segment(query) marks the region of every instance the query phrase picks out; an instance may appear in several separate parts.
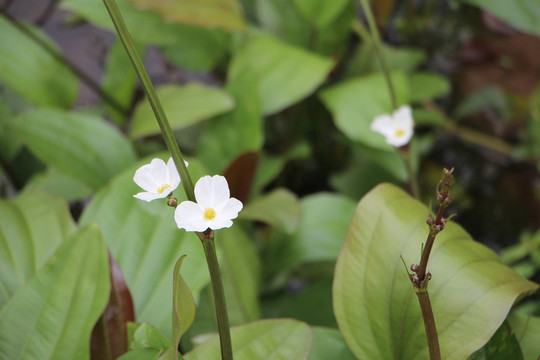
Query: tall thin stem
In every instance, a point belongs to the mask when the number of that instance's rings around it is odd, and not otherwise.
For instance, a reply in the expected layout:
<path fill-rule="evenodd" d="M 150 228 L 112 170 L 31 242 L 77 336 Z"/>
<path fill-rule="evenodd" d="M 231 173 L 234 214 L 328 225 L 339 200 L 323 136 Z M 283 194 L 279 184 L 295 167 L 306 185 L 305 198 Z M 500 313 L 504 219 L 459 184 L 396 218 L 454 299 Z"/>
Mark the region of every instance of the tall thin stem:
<path fill-rule="evenodd" d="M 200 236 L 204 249 L 210 274 L 213 294 L 215 302 L 215 307 L 219 332 L 220 336 L 221 354 L 223 360 L 232 360 L 233 356 L 227 311 L 223 284 L 221 280 L 221 275 L 216 254 L 213 232 L 212 232 L 207 236 L 204 235 Z"/>
<path fill-rule="evenodd" d="M 429 295 L 427 289 L 415 289 L 419 302 L 421 308 L 428 345 L 429 350 L 430 360 L 440 360 L 441 358 L 440 348 L 438 338 L 434 316 L 430 301 Z"/>
<path fill-rule="evenodd" d="M 178 171 L 185 191 L 188 199 L 195 202 L 194 188 L 175 137 L 154 87 L 145 68 L 141 58 L 137 51 L 119 10 L 114 0 L 103 0 L 119 36 L 131 61 L 145 91 L 147 98 L 156 117 L 166 144 Z"/>
<path fill-rule="evenodd" d="M 386 60 L 383 53 L 382 48 L 380 37 L 376 23 L 368 0 L 360 0 L 361 5 L 367 20 L 374 48 L 378 56 L 389 90 L 391 98 L 391 102 L 393 110 L 396 110 L 398 106 L 395 91 L 391 77 L 389 69 L 387 65 Z"/>

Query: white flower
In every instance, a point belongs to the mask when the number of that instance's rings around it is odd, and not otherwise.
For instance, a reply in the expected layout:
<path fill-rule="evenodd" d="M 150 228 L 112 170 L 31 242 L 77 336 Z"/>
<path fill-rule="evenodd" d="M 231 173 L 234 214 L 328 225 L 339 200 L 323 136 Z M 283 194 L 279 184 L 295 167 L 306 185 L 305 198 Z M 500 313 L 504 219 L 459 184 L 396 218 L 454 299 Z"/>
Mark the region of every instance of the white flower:
<path fill-rule="evenodd" d="M 405 105 L 394 111 L 392 115 L 385 114 L 375 117 L 371 124 L 371 130 L 372 130 L 381 134 L 385 137 L 387 143 L 396 147 L 400 147 L 406 145 L 411 139 L 413 135 L 413 121 L 411 108 Z"/>
<path fill-rule="evenodd" d="M 185 201 L 177 206 L 174 217 L 177 224 L 178 228 L 183 228 L 187 231 L 192 231 L 203 232 L 209 228 L 215 230 L 232 226 L 232 219 L 236 218 L 243 207 L 243 203 L 234 198 L 230 198 L 230 193 L 227 181 L 223 176 L 216 175 L 214 176 L 205 176 L 198 180 L 194 190 L 197 203 L 190 201 Z"/>
<path fill-rule="evenodd" d="M 136 198 L 149 202 L 153 200 L 167 197 L 169 194 L 177 188 L 180 182 L 180 178 L 172 158 L 168 160 L 167 165 L 162 159 L 155 158 L 150 163 L 139 168 L 135 173 L 133 179 L 136 184 L 146 191 L 133 195 Z M 185 161 L 186 168 L 189 164 Z"/>

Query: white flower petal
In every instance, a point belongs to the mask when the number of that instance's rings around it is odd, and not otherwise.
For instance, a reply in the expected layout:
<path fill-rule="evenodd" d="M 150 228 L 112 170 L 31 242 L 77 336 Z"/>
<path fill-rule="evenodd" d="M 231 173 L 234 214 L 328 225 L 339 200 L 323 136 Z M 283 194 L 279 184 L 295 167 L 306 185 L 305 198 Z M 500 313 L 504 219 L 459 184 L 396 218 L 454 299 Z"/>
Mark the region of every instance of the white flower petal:
<path fill-rule="evenodd" d="M 209 227 L 213 230 L 217 230 L 223 228 L 228 228 L 232 226 L 233 224 L 232 220 L 224 218 L 216 218 L 210 221 L 209 220 L 208 228 Z"/>
<path fill-rule="evenodd" d="M 376 117 L 375 117 L 370 126 L 371 130 L 372 130 L 381 134 L 385 136 L 389 133 L 389 130 L 392 126 L 392 118 L 391 116 L 387 114 L 383 114 Z"/>
<path fill-rule="evenodd" d="M 217 217 L 221 219 L 222 218 L 233 219 L 237 218 L 239 212 L 242 210 L 243 206 L 242 202 L 235 198 L 230 198 L 225 204 L 225 206 L 217 213 Z"/>
<path fill-rule="evenodd" d="M 197 202 L 202 209 L 209 208 L 209 207 L 218 209 L 222 207 L 225 202 L 229 199 L 230 193 L 227 181 L 223 176 L 216 175 L 212 177 L 208 176 L 201 177 L 195 186 L 195 195 Z"/>
<path fill-rule="evenodd" d="M 167 164 L 167 168 L 169 177 L 168 183 L 171 187 L 171 191 L 175 190 L 177 188 L 181 181 L 180 177 L 173 160 L 172 157 L 168 160 Z M 184 160 L 186 167 L 188 167 L 188 162 Z"/>
<path fill-rule="evenodd" d="M 199 205 L 191 201 L 184 201 L 178 205 L 175 211 L 174 218 L 178 228 L 183 228 L 187 231 L 196 231 L 200 232 L 205 231 L 208 227 L 208 221 L 204 220 L 204 215 L 199 206 Z"/>
<path fill-rule="evenodd" d="M 150 165 L 151 167 L 152 175 L 158 185 L 158 187 L 164 184 L 167 184 L 169 180 L 168 172 L 167 167 L 165 163 L 162 159 L 156 158 L 151 161 Z"/>
<path fill-rule="evenodd" d="M 157 185 L 155 180 L 152 174 L 152 169 L 150 164 L 147 164 L 137 169 L 133 178 L 134 181 L 138 186 L 147 191 L 153 191 L 155 192 L 159 185 Z"/>
<path fill-rule="evenodd" d="M 156 193 L 152 192 L 141 192 L 132 196 L 135 197 L 135 198 L 149 202 L 156 199 L 164 198 L 169 194 L 164 192 L 163 194 Z"/>

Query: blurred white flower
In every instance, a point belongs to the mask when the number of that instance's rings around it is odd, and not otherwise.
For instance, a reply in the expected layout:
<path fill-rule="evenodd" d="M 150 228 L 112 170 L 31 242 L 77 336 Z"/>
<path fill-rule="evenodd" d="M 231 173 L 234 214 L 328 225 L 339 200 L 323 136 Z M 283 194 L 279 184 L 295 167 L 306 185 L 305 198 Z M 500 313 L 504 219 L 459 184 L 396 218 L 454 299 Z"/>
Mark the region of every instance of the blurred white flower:
<path fill-rule="evenodd" d="M 223 176 L 216 175 L 214 176 L 205 176 L 198 180 L 194 188 L 196 202 L 188 201 L 184 201 L 177 206 L 174 217 L 178 227 L 190 231 L 202 232 L 209 228 L 215 230 L 232 226 L 232 219 L 236 218 L 243 207 L 243 203 L 234 198 L 230 198 L 230 193 L 227 181 Z"/>
<path fill-rule="evenodd" d="M 152 160 L 150 164 L 147 164 L 139 168 L 135 173 L 133 179 L 136 184 L 146 191 L 133 195 L 136 198 L 149 202 L 156 199 L 165 198 L 173 191 L 177 188 L 180 182 L 180 178 L 172 158 L 171 156 L 166 165 L 163 160 L 156 158 Z M 188 164 L 185 160 L 186 168 Z"/>
<path fill-rule="evenodd" d="M 413 127 L 413 121 L 411 108 L 409 106 L 405 105 L 394 111 L 392 115 L 385 114 L 375 117 L 371 124 L 371 130 L 381 134 L 385 137 L 387 143 L 396 147 L 400 147 L 408 144 L 412 137 L 414 132 Z"/>

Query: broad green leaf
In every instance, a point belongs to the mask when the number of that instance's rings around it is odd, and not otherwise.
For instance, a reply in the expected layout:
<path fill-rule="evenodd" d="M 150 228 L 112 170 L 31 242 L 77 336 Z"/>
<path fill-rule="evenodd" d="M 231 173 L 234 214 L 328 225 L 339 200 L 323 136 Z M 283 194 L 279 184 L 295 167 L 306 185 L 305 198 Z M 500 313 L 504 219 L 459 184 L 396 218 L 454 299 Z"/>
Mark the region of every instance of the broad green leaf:
<path fill-rule="evenodd" d="M 298 199 L 295 194 L 284 188 L 279 188 L 248 203 L 240 214 L 240 218 L 261 221 L 273 226 L 279 227 L 284 231 L 288 233 L 294 232 L 298 226 L 300 218 L 301 210 Z"/>
<path fill-rule="evenodd" d="M 34 176 L 26 186 L 29 190 L 34 188 L 43 190 L 51 194 L 62 198 L 68 201 L 79 200 L 87 197 L 92 194 L 93 190 L 92 187 L 80 179 L 64 174 L 53 168 L 48 168 L 45 172 Z"/>
<path fill-rule="evenodd" d="M 106 248 L 97 226 L 91 225 L 80 230 L 62 243 L 55 254 L 36 276 L 18 291 L 2 310 L 0 314 L 0 359 L 89 359 L 89 348 L 91 331 L 107 302 L 109 294 L 109 269 Z"/>
<path fill-rule="evenodd" d="M 536 360 L 540 352 L 540 346 L 538 340 L 540 337 L 540 318 L 534 316 L 521 314 L 513 312 L 509 315 L 508 320 L 520 344 L 521 349 L 523 353 L 523 358 L 526 360 Z"/>
<path fill-rule="evenodd" d="M 239 155 L 246 152 L 260 150 L 264 141 L 263 122 L 257 90 L 257 84 L 253 72 L 248 71 L 241 74 L 226 86 L 227 91 L 234 96 L 236 105 L 232 111 L 209 121 L 205 123 L 206 126 L 198 143 L 198 158 L 214 173 L 223 173 L 224 169 Z"/>
<path fill-rule="evenodd" d="M 37 105 L 65 108 L 70 107 L 77 98 L 78 88 L 78 82 L 75 76 L 69 71 L 67 67 L 57 60 L 19 29 L 16 28 L 3 17 L 0 17 L 0 31 L 2 38 L 0 45 L 0 82 L 17 92 L 20 96 Z M 29 25 L 21 23 L 21 26 L 38 38 L 60 52 L 59 48 L 40 30 Z"/>
<path fill-rule="evenodd" d="M 311 94 L 326 78 L 333 66 L 333 60 L 314 54 L 302 49 L 286 44 L 270 36 L 261 35 L 250 38 L 234 55 L 229 68 L 228 76 L 231 81 L 246 71 L 254 71 L 258 82 L 258 94 L 261 102 L 263 114 L 268 115 L 278 112 Z"/>
<path fill-rule="evenodd" d="M 472 354 L 467 360 L 493 360 L 498 359 L 503 360 L 507 359 L 520 360 L 524 359 L 520 346 L 512 329 L 506 320 L 503 323 L 488 342 L 481 348 Z"/>
<path fill-rule="evenodd" d="M 127 0 L 137 8 L 154 11 L 161 16 L 164 20 L 169 22 L 200 26 L 212 29 L 216 27 L 231 31 L 245 30 L 245 25 L 241 7 L 236 0 L 187 0 L 165 1 L 143 0 Z"/>
<path fill-rule="evenodd" d="M 417 69 L 419 65 L 425 61 L 426 57 L 424 50 L 415 48 L 401 47 L 397 48 L 382 44 L 383 53 L 388 67 L 391 71 L 402 71 L 406 73 L 410 73 Z M 380 62 L 372 43 L 360 44 L 358 49 L 345 69 L 345 78 L 364 76 L 370 73 L 383 71 Z"/>
<path fill-rule="evenodd" d="M 312 336 L 310 328 L 304 323 L 298 321 L 286 319 L 276 319 L 274 320 L 263 320 L 232 328 L 231 332 L 233 351 L 235 360 L 273 359 L 292 360 L 296 360 L 307 359 L 310 351 L 312 340 Z M 216 336 L 210 340 L 184 356 L 184 360 L 216 360 L 221 359 L 219 340 Z"/>
<path fill-rule="evenodd" d="M 173 130 L 177 130 L 182 129 L 201 121 L 231 110 L 235 106 L 233 98 L 221 89 L 200 84 L 192 83 L 184 86 L 172 85 L 165 85 L 158 89 L 157 92 L 170 123 Z M 145 98 L 136 107 L 133 117 L 133 123 L 130 135 L 132 137 L 138 137 L 159 134 L 160 129 L 150 105 Z"/>
<path fill-rule="evenodd" d="M 335 19 L 344 8 L 348 4 L 349 0 L 334 0 L 330 1 L 310 0 L 293 0 L 295 5 L 301 13 L 304 16 L 318 27 L 323 28 Z"/>
<path fill-rule="evenodd" d="M 71 217 L 67 204 L 61 199 L 40 191 L 27 191 L 20 196 L 8 201 L 0 200 L 0 309 L 11 299 L 18 289 L 23 286 L 37 274 L 43 266 L 51 257 L 59 246 L 66 240 L 68 236 L 75 232 L 75 225 Z"/>
<path fill-rule="evenodd" d="M 15 113 L 10 104 L 9 99 L 0 92 L 0 157 L 6 162 L 12 161 L 22 147 L 21 141 L 11 128 L 9 127 L 9 123 L 13 121 Z"/>
<path fill-rule="evenodd" d="M 312 327 L 313 337 L 313 346 L 308 360 L 352 360 L 356 359 L 347 346 L 343 337 L 338 330 L 330 328 L 320 327 Z"/>
<path fill-rule="evenodd" d="M 98 117 L 80 113 L 70 113 L 49 109 L 25 112 L 17 121 L 11 124 L 35 156 L 50 166 L 85 183 L 95 189 L 100 187 L 135 161 L 135 156 L 133 148 L 126 138 L 110 125 Z"/>
<path fill-rule="evenodd" d="M 374 118 L 379 115 L 392 113 L 392 108 L 390 94 L 383 74 L 376 73 L 363 77 L 349 80 L 333 86 L 322 91 L 320 96 L 325 105 L 332 113 L 335 124 L 350 139 L 371 147 L 384 150 L 391 150 L 392 146 L 386 143 L 384 137 L 371 130 L 370 126 Z M 407 104 L 409 99 L 407 78 L 401 73 L 392 73 L 392 80 L 397 99 L 398 105 Z"/>
<path fill-rule="evenodd" d="M 158 350 L 163 353 L 171 344 L 169 340 L 157 329 L 152 325 L 148 323 L 141 323 L 136 329 L 133 333 L 131 341 L 130 348 L 133 350 L 145 349 L 149 348 Z"/>
<path fill-rule="evenodd" d="M 159 15 L 151 11 L 136 9 L 125 0 L 116 0 L 119 9 L 126 24 L 128 30 L 135 41 L 142 44 L 173 45 L 181 38 L 185 36 L 189 36 L 194 31 L 200 36 L 205 36 L 203 32 L 197 32 L 195 27 L 172 23 L 166 21 Z M 63 0 L 62 7 L 75 13 L 96 25 L 112 31 L 116 31 L 114 27 L 105 6 L 100 3 L 98 7 L 95 0 Z"/>
<path fill-rule="evenodd" d="M 291 291 L 284 291 L 273 296 L 265 299 L 262 303 L 264 317 L 276 318 L 277 317 L 289 318 L 290 317 L 307 323 L 313 326 L 320 326 L 337 328 L 336 320 L 332 312 L 332 283 L 331 266 L 329 266 L 328 275 L 324 276 L 320 274 L 316 274 L 317 279 L 311 282 L 297 278 L 287 284 Z M 316 272 L 321 268 L 320 264 L 316 264 Z"/>
<path fill-rule="evenodd" d="M 410 78 L 410 102 L 422 102 L 432 100 L 444 95 L 450 91 L 450 82 L 444 77 L 436 73 L 421 72 L 413 74 Z"/>
<path fill-rule="evenodd" d="M 160 350 L 149 348 L 145 348 L 147 349 L 140 349 L 129 351 L 117 359 L 119 360 L 157 360 L 160 358 L 161 352 Z"/>
<path fill-rule="evenodd" d="M 178 351 L 177 349 L 181 338 L 193 323 L 196 313 L 196 304 L 189 288 L 180 273 L 181 266 L 187 255 L 182 255 L 174 267 L 173 280 L 173 307 L 172 312 L 173 334 L 173 341 L 171 346 L 168 351 L 172 353 L 172 358 L 176 359 Z"/>
<path fill-rule="evenodd" d="M 299 262 L 328 261 L 336 261 L 343 243 L 345 232 L 354 212 L 355 203 L 347 197 L 338 194 L 328 193 L 318 193 L 301 198 L 301 212 L 300 225 L 290 241 L 297 252 Z"/>
<path fill-rule="evenodd" d="M 233 38 L 230 34 L 218 29 L 211 30 L 192 26 L 186 26 L 179 30 L 182 36 L 177 36 L 173 44 L 167 44 L 160 47 L 161 52 L 171 63 L 180 68 L 185 70 L 201 72 L 206 72 L 210 71 L 227 60 L 230 48 L 230 44 Z"/>
<path fill-rule="evenodd" d="M 540 24 L 538 21 L 538 14 L 540 14 L 540 2 L 533 0 L 515 0 L 511 3 L 505 0 L 459 0 L 460 2 L 467 3 L 478 6 L 520 30 L 536 35 L 540 35 Z"/>
<path fill-rule="evenodd" d="M 199 240 L 195 235 L 178 229 L 174 221 L 174 210 L 166 205 L 166 199 L 153 201 L 149 203 L 133 198 L 134 194 L 142 191 L 132 180 L 136 169 L 144 164 L 149 163 L 151 159 L 146 159 L 131 167 L 114 179 L 95 196 L 82 215 L 79 223 L 86 224 L 97 220 L 103 233 L 105 241 L 117 262 L 132 293 L 137 321 L 149 321 L 170 338 L 171 332 L 171 313 L 172 305 L 171 288 L 174 266 L 180 255 L 188 254 L 182 268 L 184 278 L 196 299 L 201 289 L 209 282 L 209 276 L 206 270 L 206 263 L 203 250 Z M 207 173 L 196 161 L 190 160 L 189 170 L 195 180 Z M 180 203 L 186 198 L 181 185 L 173 193 Z"/>
<path fill-rule="evenodd" d="M 233 325 L 254 321 L 260 318 L 260 311 L 258 299 L 259 295 L 260 272 L 260 266 L 258 254 L 252 241 L 241 229 L 239 226 L 234 226 L 229 229 L 220 230 L 217 234 L 216 239 L 216 245 L 220 255 L 220 264 L 223 280 L 228 310 L 230 324 Z"/>
<path fill-rule="evenodd" d="M 400 258 L 402 256 L 407 264 L 418 263 L 422 244 L 427 238 L 428 230 L 425 220 L 428 213 L 427 208 L 393 185 L 382 184 L 366 195 L 359 203 L 349 227 L 336 267 L 333 288 L 334 310 L 341 331 L 353 353 L 360 358 L 393 359 L 428 359 L 428 352 L 426 338 L 420 309 L 409 280 Z M 432 275 L 429 288 L 443 359 L 464 359 L 487 342 L 503 322 L 515 300 L 537 289 L 537 285 L 523 278 L 502 263 L 494 252 L 473 240 L 460 226 L 450 222 L 438 236 L 432 251 L 428 268 Z"/>
<path fill-rule="evenodd" d="M 114 98 L 127 112 L 130 108 L 137 85 L 137 76 L 124 47 L 120 39 L 116 39 L 110 48 L 105 69 L 102 88 L 114 97 Z M 107 103 L 106 105 L 108 112 L 115 123 L 123 126 L 127 120 L 127 116 L 116 108 Z M 144 57 L 144 46 L 136 46 L 140 55 Z"/>

